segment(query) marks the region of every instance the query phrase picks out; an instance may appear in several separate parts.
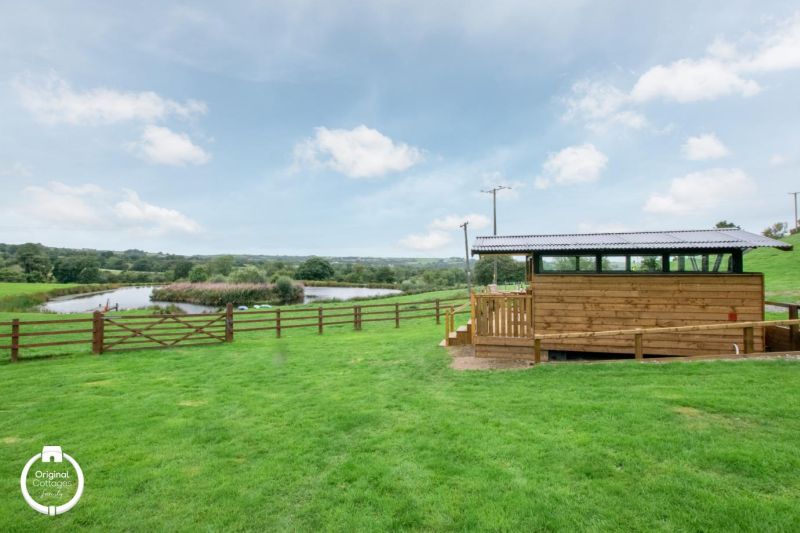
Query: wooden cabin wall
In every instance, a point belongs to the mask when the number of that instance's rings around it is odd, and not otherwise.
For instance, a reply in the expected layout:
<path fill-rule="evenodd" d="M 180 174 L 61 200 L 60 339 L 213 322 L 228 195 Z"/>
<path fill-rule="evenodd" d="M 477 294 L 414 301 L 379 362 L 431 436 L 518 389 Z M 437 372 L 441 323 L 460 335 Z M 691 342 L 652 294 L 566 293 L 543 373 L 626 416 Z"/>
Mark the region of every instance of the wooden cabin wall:
<path fill-rule="evenodd" d="M 682 274 L 664 275 L 599 274 L 579 275 L 534 275 L 531 280 L 534 299 L 535 333 L 540 334 L 693 325 L 730 322 L 730 313 L 735 313 L 737 321 L 759 321 L 764 319 L 763 274 L 697 275 Z M 733 343 L 743 348 L 743 330 L 737 329 L 677 334 L 644 335 L 644 353 L 656 355 L 696 355 L 734 352 Z M 545 341 L 542 346 L 543 350 L 584 351 L 611 353 L 634 353 L 632 336 L 615 338 L 600 338 Z M 764 328 L 754 328 L 754 351 L 764 351 Z"/>

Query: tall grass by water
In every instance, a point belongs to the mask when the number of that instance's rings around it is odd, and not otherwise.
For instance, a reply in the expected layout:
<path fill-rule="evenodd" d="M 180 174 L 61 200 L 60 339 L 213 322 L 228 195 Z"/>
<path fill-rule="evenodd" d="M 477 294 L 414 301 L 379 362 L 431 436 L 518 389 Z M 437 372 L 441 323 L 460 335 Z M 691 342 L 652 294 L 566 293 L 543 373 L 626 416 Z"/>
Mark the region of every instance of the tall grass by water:
<path fill-rule="evenodd" d="M 303 287 L 297 284 L 290 284 L 286 286 L 279 283 L 271 284 L 242 283 L 238 284 L 228 283 L 174 283 L 169 285 L 154 289 L 152 297 L 154 300 L 174 302 L 183 302 L 213 306 L 223 306 L 229 303 L 236 305 L 251 305 L 257 303 L 283 304 L 290 303 L 302 303 L 304 294 Z"/>

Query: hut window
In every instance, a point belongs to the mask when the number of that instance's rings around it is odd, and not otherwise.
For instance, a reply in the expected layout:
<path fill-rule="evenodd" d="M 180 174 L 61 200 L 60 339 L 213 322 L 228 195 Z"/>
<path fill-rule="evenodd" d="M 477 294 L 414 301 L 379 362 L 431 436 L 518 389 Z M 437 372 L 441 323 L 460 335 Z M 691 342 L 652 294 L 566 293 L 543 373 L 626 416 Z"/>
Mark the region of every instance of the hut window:
<path fill-rule="evenodd" d="M 633 272 L 662 272 L 662 256 L 649 255 L 647 256 L 630 256 L 630 270 Z"/>
<path fill-rule="evenodd" d="M 595 272 L 596 270 L 597 260 L 596 256 L 578 256 L 578 270 L 582 272 Z"/>
<path fill-rule="evenodd" d="M 670 256 L 670 272 L 734 272 L 734 267 L 732 254 L 728 253 L 714 253 L 710 254 L 684 255 L 674 255 Z"/>
<path fill-rule="evenodd" d="M 543 272 L 573 272 L 577 271 L 577 260 L 576 256 L 541 256 L 541 266 Z"/>
<path fill-rule="evenodd" d="M 627 271 L 626 256 L 606 255 L 601 256 L 601 271 L 606 272 L 622 272 Z"/>

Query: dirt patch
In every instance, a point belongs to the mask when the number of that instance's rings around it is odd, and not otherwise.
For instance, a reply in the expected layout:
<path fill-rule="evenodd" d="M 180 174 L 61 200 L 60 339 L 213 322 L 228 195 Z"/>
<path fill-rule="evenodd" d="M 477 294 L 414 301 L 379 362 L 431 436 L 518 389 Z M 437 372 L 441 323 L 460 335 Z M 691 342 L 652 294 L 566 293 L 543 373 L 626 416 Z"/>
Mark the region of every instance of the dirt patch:
<path fill-rule="evenodd" d="M 451 368 L 458 370 L 524 370 L 532 367 L 532 362 L 525 360 L 517 360 L 493 358 L 479 358 L 475 357 L 474 345 L 464 345 L 448 347 L 447 349 L 452 359 L 451 364 Z"/>
<path fill-rule="evenodd" d="M 85 386 L 94 387 L 99 386 L 99 387 L 111 385 L 114 381 L 109 379 L 107 380 L 103 380 L 89 381 L 82 384 Z"/>
<path fill-rule="evenodd" d="M 21 440 L 19 437 L 11 436 L 6 436 L 8 437 L 3 437 L 2 440 L 3 444 L 12 445 L 17 443 Z"/>
<path fill-rule="evenodd" d="M 741 418 L 733 416 L 707 412 L 696 408 L 685 406 L 674 407 L 674 411 L 684 417 L 688 427 L 692 429 L 707 429 L 713 427 L 719 427 L 730 430 L 739 430 L 750 426 L 749 422 Z"/>
<path fill-rule="evenodd" d="M 180 406 L 187 407 L 196 407 L 204 405 L 207 403 L 205 400 L 183 400 L 178 403 Z"/>

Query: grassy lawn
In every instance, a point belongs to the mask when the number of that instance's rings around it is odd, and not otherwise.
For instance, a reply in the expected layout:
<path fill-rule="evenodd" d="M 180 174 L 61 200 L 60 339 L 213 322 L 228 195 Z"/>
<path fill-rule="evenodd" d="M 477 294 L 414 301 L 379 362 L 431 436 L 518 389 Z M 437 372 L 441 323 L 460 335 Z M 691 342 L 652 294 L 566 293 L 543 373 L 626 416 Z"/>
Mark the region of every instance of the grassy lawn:
<path fill-rule="evenodd" d="M 32 294 L 45 293 L 54 289 L 59 289 L 72 287 L 76 284 L 44 283 L 22 283 L 0 282 L 0 298 L 22 295 Z"/>
<path fill-rule="evenodd" d="M 783 240 L 794 245 L 794 250 L 788 252 L 770 248 L 759 249 L 748 252 L 744 255 L 744 262 L 745 270 L 751 272 L 765 272 L 765 290 L 767 299 L 785 302 L 800 302 L 800 234 L 787 237 Z"/>
<path fill-rule="evenodd" d="M 7 501 L 0 508 L 0 522 L 5 530 L 73 529 L 116 530 L 475 530 L 792 530 L 800 519 L 800 363 L 787 361 L 543 366 L 526 371 L 460 373 L 450 369 L 448 353 L 436 346 L 443 330 L 430 319 L 396 328 L 390 323 L 373 323 L 356 333 L 344 326 L 321 337 L 310 330 L 292 330 L 281 339 L 262 333 L 240 334 L 233 345 L 70 357 L 0 366 L 0 452 L 0 482 Z M 73 511 L 56 518 L 37 515 L 19 497 L 18 476 L 24 462 L 44 444 L 59 444 L 81 463 L 87 480 L 83 499 Z"/>

